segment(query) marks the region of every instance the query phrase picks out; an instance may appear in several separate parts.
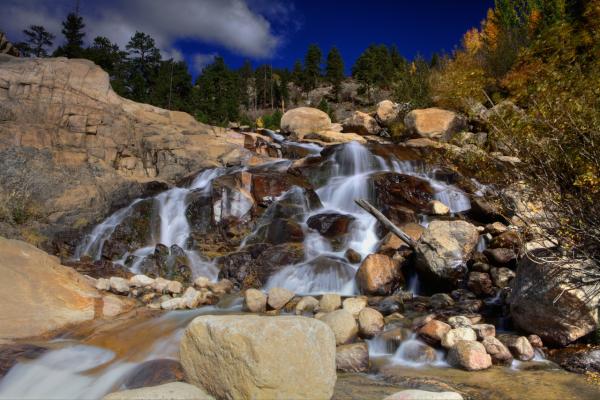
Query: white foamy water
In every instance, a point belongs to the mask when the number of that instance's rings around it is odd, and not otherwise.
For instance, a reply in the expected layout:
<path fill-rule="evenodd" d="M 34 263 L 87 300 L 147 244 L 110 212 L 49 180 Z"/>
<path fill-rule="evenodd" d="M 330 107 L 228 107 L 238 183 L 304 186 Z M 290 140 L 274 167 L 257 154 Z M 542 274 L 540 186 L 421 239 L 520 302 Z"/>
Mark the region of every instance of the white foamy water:
<path fill-rule="evenodd" d="M 445 356 L 443 350 L 435 350 L 435 358 L 431 361 L 428 356 L 425 356 L 423 349 L 430 348 L 424 342 L 417 338 L 417 336 L 414 332 L 408 339 L 402 342 L 392 357 L 392 363 L 408 367 L 417 368 L 427 366 L 445 367 L 449 365 L 445 362 Z"/>

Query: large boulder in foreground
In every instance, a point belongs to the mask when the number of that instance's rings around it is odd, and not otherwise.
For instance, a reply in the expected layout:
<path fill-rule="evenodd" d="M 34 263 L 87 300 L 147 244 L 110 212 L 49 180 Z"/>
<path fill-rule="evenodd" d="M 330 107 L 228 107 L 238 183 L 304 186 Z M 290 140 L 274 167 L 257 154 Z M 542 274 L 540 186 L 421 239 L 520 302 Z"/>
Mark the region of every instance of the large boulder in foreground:
<path fill-rule="evenodd" d="M 431 222 L 421 237 L 416 247 L 416 260 L 418 270 L 424 275 L 440 282 L 454 284 L 458 281 L 465 278 L 467 261 L 475 249 L 478 241 L 479 235 L 476 227 L 468 222 L 459 220 L 451 221 L 436 220 Z"/>
<path fill-rule="evenodd" d="M 180 359 L 190 382 L 205 389 L 217 398 L 253 399 L 274 398 L 296 398 L 327 399 L 331 398 L 336 380 L 336 351 L 334 334 L 328 326 L 316 319 L 292 316 L 271 317 L 251 315 L 243 316 L 236 315 L 226 316 L 200 316 L 193 320 L 186 330 L 180 346 Z"/>
<path fill-rule="evenodd" d="M 535 334 L 541 337 L 544 343 L 564 346 L 596 330 L 598 322 L 598 306 L 600 302 L 600 294 L 593 291 L 593 285 L 574 288 L 578 281 L 584 278 L 585 265 L 581 262 L 571 261 L 564 261 L 561 265 L 550 263 L 536 263 L 524 257 L 519 263 L 515 277 L 511 283 L 512 291 L 509 300 L 511 313 L 514 323 L 524 331 Z"/>
<path fill-rule="evenodd" d="M 426 109 L 419 109 L 413 110 L 407 114 L 404 121 L 407 129 L 413 134 L 423 138 L 435 139 L 443 141 L 449 141 L 452 135 L 466 128 L 466 124 L 465 119 L 458 114 L 451 111 L 445 110 L 438 108 L 428 108 Z"/>
<path fill-rule="evenodd" d="M 196 386 L 182 382 L 173 382 L 161 385 L 127 390 L 111 393 L 102 398 L 104 400 L 214 400 L 214 398 Z"/>
<path fill-rule="evenodd" d="M 288 111 L 282 116 L 280 124 L 281 131 L 299 138 L 306 134 L 322 131 L 330 130 L 331 126 L 331 119 L 326 113 L 318 109 L 309 107 L 298 107 Z"/>
<path fill-rule="evenodd" d="M 32 337 L 48 334 L 71 325 L 91 320 L 95 317 L 95 305 L 102 306 L 102 299 L 97 291 L 88 284 L 83 276 L 70 268 L 62 266 L 57 258 L 21 241 L 0 238 L 0 339 L 14 339 Z"/>
<path fill-rule="evenodd" d="M 352 132 L 357 133 L 361 135 L 376 135 L 381 129 L 378 124 L 376 120 L 368 114 L 360 111 L 354 111 L 354 113 L 349 117 L 342 122 L 344 132 Z"/>

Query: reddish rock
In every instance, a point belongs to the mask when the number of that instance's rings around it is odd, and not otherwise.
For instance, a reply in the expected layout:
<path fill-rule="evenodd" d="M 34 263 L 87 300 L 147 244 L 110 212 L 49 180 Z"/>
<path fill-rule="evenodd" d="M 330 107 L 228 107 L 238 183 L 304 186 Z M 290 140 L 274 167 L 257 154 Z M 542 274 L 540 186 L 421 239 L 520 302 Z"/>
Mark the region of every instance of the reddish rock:
<path fill-rule="evenodd" d="M 429 203 L 433 198 L 434 191 L 428 181 L 414 176 L 390 172 L 383 172 L 373 175 L 373 180 L 377 197 L 377 202 L 385 213 L 390 206 L 402 206 L 418 212 L 427 212 Z"/>
<path fill-rule="evenodd" d="M 487 354 L 484 344 L 474 341 L 461 340 L 451 347 L 448 353 L 447 360 L 450 365 L 470 371 L 482 370 L 491 367 L 492 363 L 491 355 Z"/>
<path fill-rule="evenodd" d="M 493 284 L 489 274 L 482 272 L 478 272 L 474 271 L 469 273 L 467 284 L 467 287 L 474 293 L 479 296 L 485 295 L 489 296 L 489 295 L 493 294 Z"/>
<path fill-rule="evenodd" d="M 358 270 L 356 277 L 357 283 L 359 288 L 363 294 L 374 295 L 386 295 L 391 293 L 396 289 L 405 281 L 401 271 L 401 264 L 387 256 L 380 254 L 371 254 L 364 260 Z"/>
<path fill-rule="evenodd" d="M 447 324 L 441 321 L 436 320 L 432 320 L 427 323 L 418 330 L 419 336 L 426 342 L 432 345 L 439 345 L 443 337 L 450 331 L 451 327 Z"/>
<path fill-rule="evenodd" d="M 353 216 L 344 214 L 332 213 L 322 213 L 310 217 L 307 221 L 308 228 L 309 227 L 316 230 L 324 237 L 331 238 L 342 236 L 348 233 L 350 225 L 355 219 Z"/>

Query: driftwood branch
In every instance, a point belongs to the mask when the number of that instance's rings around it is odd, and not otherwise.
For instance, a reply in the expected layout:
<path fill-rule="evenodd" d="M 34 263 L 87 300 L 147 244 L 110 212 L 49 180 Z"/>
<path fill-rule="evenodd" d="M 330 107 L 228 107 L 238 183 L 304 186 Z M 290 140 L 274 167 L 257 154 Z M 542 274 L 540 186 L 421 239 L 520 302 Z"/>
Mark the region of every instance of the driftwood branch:
<path fill-rule="evenodd" d="M 397 236 L 414 249 L 416 245 L 415 241 L 408 235 L 403 231 L 392 223 L 387 217 L 367 201 L 363 199 L 355 199 L 355 203 L 374 217 L 380 222 L 391 232 Z"/>

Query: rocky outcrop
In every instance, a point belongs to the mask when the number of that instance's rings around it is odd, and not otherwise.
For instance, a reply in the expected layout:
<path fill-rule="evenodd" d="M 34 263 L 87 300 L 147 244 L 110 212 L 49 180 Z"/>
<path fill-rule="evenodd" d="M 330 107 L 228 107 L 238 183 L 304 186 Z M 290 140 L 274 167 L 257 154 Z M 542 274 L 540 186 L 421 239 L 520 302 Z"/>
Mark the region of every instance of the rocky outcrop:
<path fill-rule="evenodd" d="M 7 54 L 12 56 L 19 57 L 20 55 L 20 51 L 9 41 L 8 40 L 6 36 L 3 32 L 0 32 L 0 54 Z"/>
<path fill-rule="evenodd" d="M 24 242 L 0 238 L 0 311 L 0 339 L 15 339 L 50 335 L 64 328 L 104 316 L 113 316 L 128 309 L 128 301 L 104 297 L 81 275 L 70 268 L 60 265 L 58 259 Z"/>
<path fill-rule="evenodd" d="M 429 108 L 427 109 L 419 109 L 413 110 L 406 115 L 404 122 L 407 129 L 413 134 L 422 138 L 435 139 L 446 142 L 449 141 L 452 135 L 466 128 L 466 124 L 464 118 L 454 112 L 437 108 Z"/>
<path fill-rule="evenodd" d="M 323 323 L 315 319 L 291 316 L 273 317 L 264 317 L 252 315 L 244 316 L 202 316 L 194 319 L 186 329 L 180 348 L 180 359 L 190 382 L 205 389 L 217 398 L 298 398 L 327 399 L 331 398 L 336 380 L 335 349 L 335 339 L 331 330 Z"/>
<path fill-rule="evenodd" d="M 563 260 L 558 264 L 533 262 L 526 257 L 521 260 L 511 285 L 512 291 L 509 300 L 511 313 L 514 323 L 520 328 L 526 332 L 535 334 L 541 337 L 545 343 L 564 346 L 596 330 L 598 322 L 598 305 L 600 301 L 600 295 L 594 291 L 592 285 L 588 286 L 576 287 L 577 282 L 585 282 L 584 271 L 585 265 L 580 262 Z"/>
<path fill-rule="evenodd" d="M 234 149 L 238 149 L 238 158 L 244 157 L 243 135 L 198 123 L 190 115 L 138 103 L 119 97 L 111 88 L 108 74 L 90 61 L 60 58 L 42 58 L 24 59 L 0 55 L 0 101 L 3 115 L 9 115 L 0 122 L 0 189 L 8 194 L 16 190 L 26 205 L 32 218 L 44 222 L 35 228 L 43 239 L 51 239 L 61 234 L 61 241 L 76 236 L 69 232 L 82 229 L 96 222 L 116 208 L 123 206 L 136 197 L 147 195 L 150 181 L 174 181 L 203 167 L 218 165 L 223 157 Z"/>
<path fill-rule="evenodd" d="M 304 107 L 299 107 L 287 111 L 281 118 L 280 127 L 282 132 L 293 136 L 298 139 L 302 138 L 304 135 L 316 132 L 330 130 L 331 126 L 331 119 L 326 113 L 316 108 Z"/>
<path fill-rule="evenodd" d="M 475 226 L 465 221 L 456 220 L 456 221 L 432 221 L 421 237 L 416 247 L 416 257 L 417 267 L 422 274 L 436 280 L 448 283 L 454 283 L 465 278 L 466 270 L 466 262 L 474 251 L 478 241 L 479 235 Z"/>

